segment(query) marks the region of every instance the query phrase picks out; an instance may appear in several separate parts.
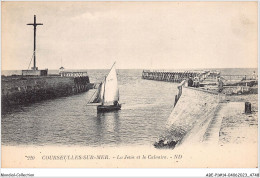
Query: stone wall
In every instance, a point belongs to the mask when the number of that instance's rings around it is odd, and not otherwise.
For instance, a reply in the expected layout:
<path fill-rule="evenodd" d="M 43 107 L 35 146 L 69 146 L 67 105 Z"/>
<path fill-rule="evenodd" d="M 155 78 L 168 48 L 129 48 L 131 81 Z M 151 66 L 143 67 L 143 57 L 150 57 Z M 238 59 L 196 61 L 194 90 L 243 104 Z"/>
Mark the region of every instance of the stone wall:
<path fill-rule="evenodd" d="M 2 86 L 1 97 L 2 95 L 2 109 L 14 105 L 27 103 L 31 103 L 42 100 L 55 98 L 58 97 L 71 95 L 75 94 L 89 90 L 93 86 L 89 82 L 89 77 L 79 77 L 75 78 L 71 77 L 49 76 L 45 77 L 27 77 L 17 76 L 15 77 L 3 77 L 1 82 Z"/>

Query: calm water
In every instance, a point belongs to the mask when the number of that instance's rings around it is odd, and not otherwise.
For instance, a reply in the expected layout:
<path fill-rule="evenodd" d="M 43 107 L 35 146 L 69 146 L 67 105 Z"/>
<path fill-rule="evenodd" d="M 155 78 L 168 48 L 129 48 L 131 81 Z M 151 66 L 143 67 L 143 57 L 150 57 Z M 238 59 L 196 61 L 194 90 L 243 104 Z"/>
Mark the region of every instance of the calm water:
<path fill-rule="evenodd" d="M 164 82 L 160 82 L 145 80 L 141 80 L 141 70 L 118 70 L 118 75 L 120 95 L 120 102 L 124 103 L 120 111 L 98 114 L 97 115 L 96 106 L 86 106 L 87 102 L 93 94 L 95 90 L 91 90 L 85 93 L 77 95 L 39 102 L 28 106 L 22 106 L 14 109 L 13 111 L 2 116 L 2 143 L 5 145 L 66 145 L 107 146 L 126 145 L 152 145 L 156 139 L 164 130 L 167 119 L 171 112 L 173 105 L 175 95 L 177 91 L 176 84 Z M 108 70 L 88 70 L 91 82 L 98 82 L 107 74 Z"/>
<path fill-rule="evenodd" d="M 175 95 L 177 92 L 176 84 L 172 83 L 144 80 L 141 79 L 141 70 L 118 70 L 118 74 L 120 95 L 120 102 L 123 103 L 122 110 L 108 113 L 98 114 L 95 106 L 86 106 L 87 102 L 93 94 L 95 90 L 91 90 L 85 93 L 77 95 L 39 102 L 28 106 L 21 106 L 13 109 L 13 111 L 2 116 L 2 143 L 5 145 L 62 145 L 101 146 L 134 145 L 152 145 L 156 139 L 165 129 L 166 121 L 172 110 Z M 258 69 L 222 69 L 221 73 L 225 75 L 229 74 L 238 75 L 249 75 Z M 109 70 L 88 70 L 91 82 L 100 82 Z M 5 71 L 5 76 L 12 71 Z"/>

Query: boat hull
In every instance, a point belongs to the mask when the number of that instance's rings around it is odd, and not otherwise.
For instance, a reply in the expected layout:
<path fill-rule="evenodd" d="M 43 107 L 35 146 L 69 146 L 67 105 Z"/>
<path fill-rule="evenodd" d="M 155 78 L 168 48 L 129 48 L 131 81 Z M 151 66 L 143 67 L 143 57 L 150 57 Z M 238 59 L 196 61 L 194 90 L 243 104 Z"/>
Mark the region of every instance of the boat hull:
<path fill-rule="evenodd" d="M 106 106 L 102 105 L 97 106 L 97 112 L 107 112 L 111 111 L 120 110 L 121 108 L 121 104 L 119 105 L 114 106 L 116 105 L 110 105 Z"/>

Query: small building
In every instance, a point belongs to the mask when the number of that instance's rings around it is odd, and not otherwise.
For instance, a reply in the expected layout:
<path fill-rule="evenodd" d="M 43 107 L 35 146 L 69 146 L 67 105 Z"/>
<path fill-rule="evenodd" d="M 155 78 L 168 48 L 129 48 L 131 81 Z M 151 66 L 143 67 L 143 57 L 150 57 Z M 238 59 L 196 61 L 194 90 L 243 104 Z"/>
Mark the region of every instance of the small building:
<path fill-rule="evenodd" d="M 60 75 L 63 71 L 64 72 L 65 69 L 62 65 L 59 69 L 59 73 Z"/>

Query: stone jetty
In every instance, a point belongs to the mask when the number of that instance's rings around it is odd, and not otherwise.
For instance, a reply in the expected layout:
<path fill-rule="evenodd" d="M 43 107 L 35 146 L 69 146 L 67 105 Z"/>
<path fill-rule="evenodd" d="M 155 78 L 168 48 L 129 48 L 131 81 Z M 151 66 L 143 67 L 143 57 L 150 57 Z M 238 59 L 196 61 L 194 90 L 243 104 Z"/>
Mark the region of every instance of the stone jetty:
<path fill-rule="evenodd" d="M 25 76 L 21 75 L 11 76 L 2 76 L 1 82 L 2 88 L 1 96 L 2 98 L 2 111 L 11 106 L 28 103 L 32 103 L 43 100 L 72 95 L 84 92 L 94 87 L 94 84 L 91 84 L 87 75 L 87 73 L 68 73 L 68 72 L 61 75 L 36 76 Z"/>
<path fill-rule="evenodd" d="M 182 82 L 177 86 L 178 92 L 175 97 L 174 107 L 168 119 L 166 129 L 154 144 L 155 148 L 170 148 L 172 149 L 181 145 L 192 145 L 197 144 L 216 145 L 230 143 L 248 143 L 253 144 L 257 143 L 256 139 L 258 125 L 257 110 L 258 76 L 254 75 L 220 75 L 220 73 L 210 71 L 198 72 L 184 71 L 186 72 L 152 71 L 143 71 L 142 79 L 144 79 L 179 83 L 182 78 Z M 200 85 L 188 85 L 190 79 L 194 80 L 197 76 Z M 237 132 L 232 132 L 233 128 Z"/>
<path fill-rule="evenodd" d="M 26 24 L 34 27 L 34 35 L 33 52 L 29 67 L 33 58 L 33 67 L 30 69 L 22 70 L 22 75 L 2 76 L 1 79 L 1 97 L 2 111 L 5 112 L 10 106 L 22 104 L 27 103 L 33 103 L 39 101 L 58 97 L 71 95 L 87 91 L 92 88 L 94 84 L 90 84 L 89 77 L 87 72 L 78 72 L 64 71 L 64 67 L 60 68 L 59 74 L 55 75 L 48 75 L 48 69 L 41 70 L 40 71 L 36 65 L 36 27 L 39 25 L 44 25 L 41 23 L 36 23 L 36 15 L 34 15 L 34 23 L 30 23 Z"/>

